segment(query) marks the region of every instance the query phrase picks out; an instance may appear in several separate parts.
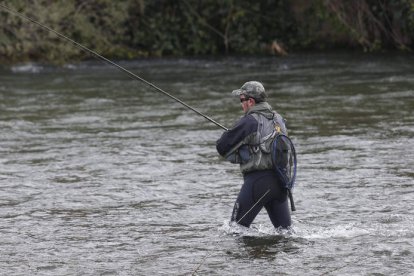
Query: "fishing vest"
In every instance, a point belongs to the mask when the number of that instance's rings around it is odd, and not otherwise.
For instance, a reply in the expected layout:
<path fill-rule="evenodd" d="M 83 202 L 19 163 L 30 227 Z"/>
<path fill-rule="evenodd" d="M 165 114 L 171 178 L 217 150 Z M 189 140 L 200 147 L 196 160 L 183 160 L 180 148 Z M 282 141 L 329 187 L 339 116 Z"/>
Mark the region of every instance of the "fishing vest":
<path fill-rule="evenodd" d="M 274 111 L 272 111 L 270 106 L 265 102 L 256 105 L 245 114 L 250 115 L 257 121 L 258 125 L 257 131 L 246 137 L 243 141 L 242 145 L 239 150 L 239 153 L 241 157 L 240 168 L 242 173 L 247 173 L 252 171 L 273 169 L 273 165 L 271 151 L 271 145 L 274 137 L 278 134 L 282 134 L 287 135 L 287 131 L 284 120 L 281 115 Z"/>

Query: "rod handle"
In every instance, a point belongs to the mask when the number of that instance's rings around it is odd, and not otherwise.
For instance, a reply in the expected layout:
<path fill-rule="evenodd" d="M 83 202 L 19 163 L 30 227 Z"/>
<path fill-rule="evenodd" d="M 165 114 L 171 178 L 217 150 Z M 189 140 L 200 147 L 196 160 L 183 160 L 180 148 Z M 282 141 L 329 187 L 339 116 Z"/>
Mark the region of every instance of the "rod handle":
<path fill-rule="evenodd" d="M 288 189 L 287 190 L 287 191 L 289 198 L 291 209 L 292 211 L 296 211 L 296 209 L 294 201 L 292 192 Z"/>

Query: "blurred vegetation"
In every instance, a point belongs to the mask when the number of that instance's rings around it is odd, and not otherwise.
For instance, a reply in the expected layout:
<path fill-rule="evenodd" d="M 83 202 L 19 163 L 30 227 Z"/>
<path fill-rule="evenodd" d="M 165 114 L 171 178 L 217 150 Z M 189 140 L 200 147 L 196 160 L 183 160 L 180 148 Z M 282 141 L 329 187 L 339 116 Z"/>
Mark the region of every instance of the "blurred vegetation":
<path fill-rule="evenodd" d="M 219 1 L 207 0 L 74 0 L 56 1 L 50 0 L 0 0 L 0 3 L 24 14 L 94 50 L 110 58 L 125 59 L 147 56 L 178 56 L 240 54 L 282 54 L 302 50 L 357 49 L 368 51 L 396 50 L 411 51 L 414 45 L 414 0 L 312 0 L 260 0 L 256 1 L 238 0 L 223 0 Z M 88 55 L 67 42 L 29 22 L 7 12 L 0 8 L 0 62 L 41 61 L 57 63 L 88 58 Z"/>

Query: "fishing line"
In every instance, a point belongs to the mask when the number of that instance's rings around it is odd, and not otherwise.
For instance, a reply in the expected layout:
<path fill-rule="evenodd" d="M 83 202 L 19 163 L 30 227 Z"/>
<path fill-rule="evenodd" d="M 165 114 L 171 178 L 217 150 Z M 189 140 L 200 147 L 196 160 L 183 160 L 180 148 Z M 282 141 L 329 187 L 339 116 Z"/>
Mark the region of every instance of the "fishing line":
<path fill-rule="evenodd" d="M 246 213 L 235 223 L 239 224 L 242 219 L 250 212 L 251 212 L 256 205 L 270 192 L 270 189 L 268 189 L 248 211 L 246 211 Z M 211 252 L 205 256 L 200 263 L 191 274 L 192 276 L 196 275 L 197 272 L 200 267 L 204 264 L 205 260 L 213 254 L 213 252 Z M 219 241 L 215 242 L 218 243 Z"/>
<path fill-rule="evenodd" d="M 256 203 L 237 221 L 237 223 L 241 223 L 240 222 L 256 205 L 270 192 L 270 189 L 268 189 Z"/>
<path fill-rule="evenodd" d="M 17 16 L 34 24 L 46 30 L 55 34 L 59 37 L 74 44 L 74 45 L 87 53 L 91 54 L 96 58 L 101 60 L 115 67 L 122 72 L 126 73 L 131 78 L 142 82 L 147 85 L 159 92 L 179 103 L 211 122 L 217 126 L 225 130 L 229 130 L 222 125 L 206 115 L 174 96 L 167 92 L 150 82 L 144 79 L 123 67 L 116 63 L 92 50 L 72 39 L 45 25 L 21 13 L 11 9 L 3 4 L 0 4 L 0 8 L 9 13 L 13 15 Z M 242 218 L 236 222 L 239 223 L 270 191 L 270 188 L 242 217 Z M 212 253 L 210 253 L 204 257 L 202 261 L 196 268 L 191 275 L 194 275 L 205 261 Z"/>
<path fill-rule="evenodd" d="M 229 130 L 222 125 L 206 115 L 174 96 L 153 84 L 142 78 L 130 71 L 116 63 L 103 56 L 81 44 L 68 37 L 49 27 L 35 20 L 2 4 L 0 4 L 0 8 L 9 13 L 13 15 L 17 16 L 34 24 L 46 30 L 55 34 L 59 37 L 74 44 L 75 46 L 92 55 L 96 58 L 102 60 L 107 63 L 115 67 L 126 74 L 133 79 L 140 81 L 144 83 L 159 92 L 165 95 L 201 116 L 209 121 L 213 123 L 217 126 L 225 130 Z"/>

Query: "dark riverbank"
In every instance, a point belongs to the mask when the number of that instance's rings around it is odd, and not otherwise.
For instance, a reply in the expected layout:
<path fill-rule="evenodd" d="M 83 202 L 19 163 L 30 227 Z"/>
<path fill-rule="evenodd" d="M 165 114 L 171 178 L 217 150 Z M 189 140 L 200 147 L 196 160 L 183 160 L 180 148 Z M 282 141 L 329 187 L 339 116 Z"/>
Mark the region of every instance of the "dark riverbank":
<path fill-rule="evenodd" d="M 74 0 L 52 3 L 44 0 L 31 2 L 20 0 L 0 1 L 0 3 L 20 12 L 63 34 L 109 58 L 126 60 L 142 57 L 168 57 L 232 55 L 284 55 L 300 51 L 353 50 L 368 52 L 391 50 L 410 52 L 413 47 L 414 35 L 414 7 L 410 1 L 398 0 L 388 3 L 367 0 L 347 1 L 346 5 L 339 1 L 324 1 L 280 0 L 251 2 L 246 0 L 236 1 L 198 1 L 194 0 L 178 1 L 112 1 L 106 0 L 78 1 Z M 53 34 L 0 8 L 0 21 L 5 23 L 0 26 L 0 63 L 13 63 L 30 61 L 60 63 L 71 61 L 88 59 L 89 55 Z"/>

